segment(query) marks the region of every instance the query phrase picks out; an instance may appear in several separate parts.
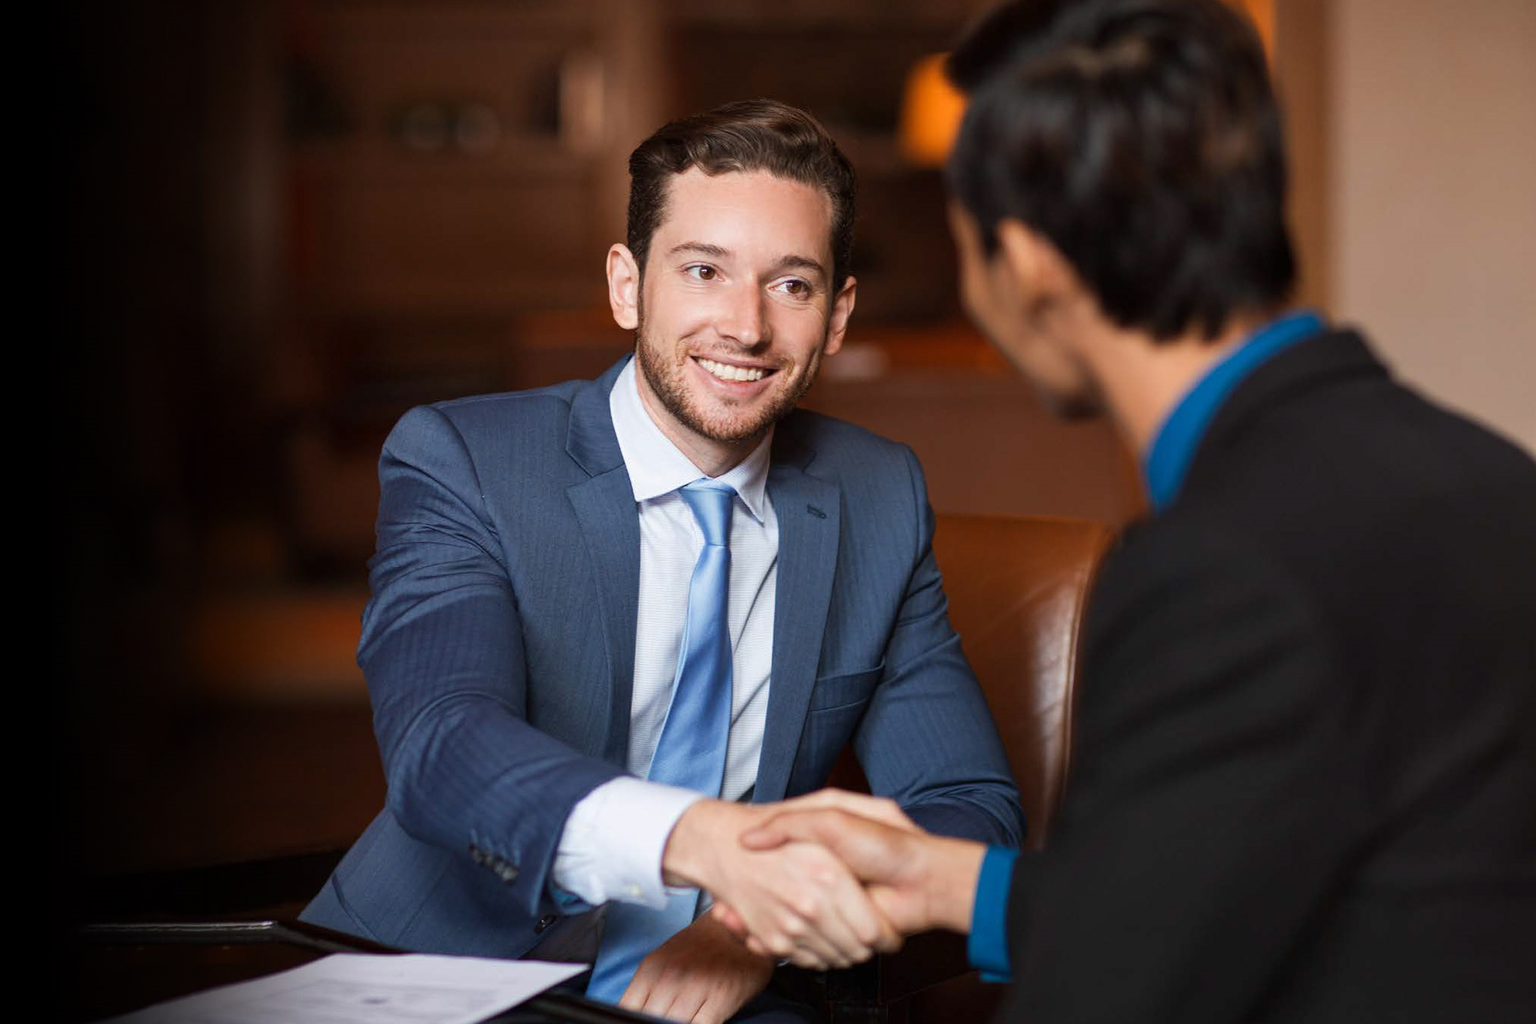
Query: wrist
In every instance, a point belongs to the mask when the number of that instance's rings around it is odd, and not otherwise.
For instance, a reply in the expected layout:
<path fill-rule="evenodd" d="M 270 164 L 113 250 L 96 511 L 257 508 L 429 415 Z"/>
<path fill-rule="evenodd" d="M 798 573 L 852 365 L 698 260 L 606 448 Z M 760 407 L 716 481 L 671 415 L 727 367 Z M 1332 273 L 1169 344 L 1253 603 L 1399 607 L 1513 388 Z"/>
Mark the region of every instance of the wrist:
<path fill-rule="evenodd" d="M 721 833 L 721 823 L 734 806 L 719 800 L 707 798 L 692 803 L 680 816 L 667 838 L 662 857 L 663 880 L 667 885 L 710 888 L 714 852 Z"/>
<path fill-rule="evenodd" d="M 986 854 L 986 846 L 980 843 L 937 837 L 933 842 L 929 877 L 936 880 L 928 901 L 931 926 L 962 934 L 969 933 L 973 917 L 977 886 L 982 864 Z"/>

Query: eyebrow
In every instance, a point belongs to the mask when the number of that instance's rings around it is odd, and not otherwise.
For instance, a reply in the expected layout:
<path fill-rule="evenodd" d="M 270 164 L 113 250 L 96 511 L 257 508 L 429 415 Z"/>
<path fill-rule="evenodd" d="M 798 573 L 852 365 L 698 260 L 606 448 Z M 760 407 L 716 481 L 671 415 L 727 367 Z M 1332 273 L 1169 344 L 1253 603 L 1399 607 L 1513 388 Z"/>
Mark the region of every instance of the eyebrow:
<path fill-rule="evenodd" d="M 775 266 L 775 270 L 782 270 L 795 269 L 815 274 L 823 278 L 827 276 L 826 268 L 818 261 L 809 257 L 796 254 L 789 254 L 779 259 Z"/>
<path fill-rule="evenodd" d="M 818 260 L 798 254 L 786 254 L 778 259 L 771 268 L 775 272 L 792 269 L 816 274 L 825 279 L 827 272 L 825 266 Z M 710 243 L 695 241 L 685 241 L 669 249 L 669 255 L 697 254 L 717 259 L 724 259 L 734 255 L 729 249 Z"/>
<path fill-rule="evenodd" d="M 730 250 L 708 243 L 693 241 L 686 241 L 675 246 L 669 251 L 669 255 L 679 255 L 687 253 L 692 253 L 719 258 L 724 258 L 731 255 Z"/>

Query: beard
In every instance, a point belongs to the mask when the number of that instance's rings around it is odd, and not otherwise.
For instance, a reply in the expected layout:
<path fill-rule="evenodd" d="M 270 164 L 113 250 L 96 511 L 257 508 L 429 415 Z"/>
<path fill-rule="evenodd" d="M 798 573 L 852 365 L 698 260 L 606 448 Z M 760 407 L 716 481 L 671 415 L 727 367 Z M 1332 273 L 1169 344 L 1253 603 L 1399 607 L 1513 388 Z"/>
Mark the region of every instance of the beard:
<path fill-rule="evenodd" d="M 1104 415 L 1106 408 L 1102 395 L 1096 387 L 1070 394 L 1056 391 L 1032 380 L 1033 389 L 1040 402 L 1054 418 L 1067 422 L 1078 422 L 1096 419 Z"/>
<path fill-rule="evenodd" d="M 982 329 L 992 347 L 1003 355 L 1018 375 L 1024 379 L 1040 404 L 1056 419 L 1067 422 L 1079 422 L 1100 418 L 1105 414 L 1107 407 L 1102 390 L 1093 375 L 1081 361 L 1074 360 L 1075 372 L 1079 379 L 1076 387 L 1069 389 L 1058 383 L 1049 383 L 1018 354 Z"/>
<path fill-rule="evenodd" d="M 788 370 L 781 367 L 773 375 L 783 381 L 754 405 L 735 415 L 703 409 L 685 383 L 686 355 L 681 362 L 668 361 L 668 346 L 649 336 L 642 310 L 636 330 L 636 349 L 638 366 L 647 383 L 669 414 L 689 431 L 716 442 L 735 445 L 761 438 L 768 429 L 791 412 L 813 383 L 821 362 L 821 349 L 816 352 L 798 379 L 788 379 Z"/>

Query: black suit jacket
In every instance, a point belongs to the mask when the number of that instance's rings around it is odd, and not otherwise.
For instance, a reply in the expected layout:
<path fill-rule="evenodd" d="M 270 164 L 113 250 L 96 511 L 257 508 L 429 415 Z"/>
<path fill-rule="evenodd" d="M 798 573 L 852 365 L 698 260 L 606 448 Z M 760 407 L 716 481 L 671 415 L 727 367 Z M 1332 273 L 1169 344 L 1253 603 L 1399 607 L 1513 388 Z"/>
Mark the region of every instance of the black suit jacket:
<path fill-rule="evenodd" d="M 1010 904 L 1010 946 L 1016 982 L 1004 1016 L 1028 1024 L 1113 1021 L 1536 1022 L 1536 466 L 1521 450 L 1397 385 L 1354 333 L 1309 338 L 1263 365 L 1228 397 L 1201 443 L 1180 496 L 1169 510 L 1132 529 L 1104 568 L 1091 603 L 1071 778 L 1047 853 L 1018 861 Z"/>

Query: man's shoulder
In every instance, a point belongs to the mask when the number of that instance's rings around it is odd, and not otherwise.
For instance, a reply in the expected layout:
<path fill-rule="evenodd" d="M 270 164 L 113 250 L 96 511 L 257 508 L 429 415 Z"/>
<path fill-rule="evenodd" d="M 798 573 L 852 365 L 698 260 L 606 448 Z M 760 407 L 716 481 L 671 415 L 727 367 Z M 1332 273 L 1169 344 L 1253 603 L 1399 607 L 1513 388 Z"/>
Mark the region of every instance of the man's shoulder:
<path fill-rule="evenodd" d="M 1382 624 L 1409 621 L 1435 607 L 1444 636 L 1459 629 L 1469 638 L 1506 614 L 1503 609 L 1533 607 L 1528 574 L 1505 570 L 1536 558 L 1536 539 L 1528 525 L 1536 515 L 1536 464 L 1517 447 L 1379 373 L 1325 381 L 1285 391 L 1202 453 L 1185 489 L 1168 509 L 1130 530 L 1101 574 L 1098 600 L 1126 609 L 1148 608 L 1194 591 L 1213 606 L 1233 603 L 1234 590 L 1296 601 L 1364 650 L 1398 649 Z"/>
<path fill-rule="evenodd" d="M 1323 335 L 1280 354 L 1242 383 L 1218 413 L 1196 453 L 1180 504 L 1222 510 L 1234 521 L 1273 518 L 1289 523 L 1299 518 L 1324 520 L 1334 531 L 1356 528 L 1367 534 L 1378 530 L 1382 520 L 1423 508 L 1485 507 L 1496 493 L 1502 502 L 1536 500 L 1536 463 L 1518 445 L 1397 380 L 1356 331 L 1342 330 Z"/>
<path fill-rule="evenodd" d="M 572 380 L 537 388 L 459 397 L 412 408 L 399 419 L 386 444 L 387 449 L 416 444 L 442 444 L 446 439 L 474 450 L 488 443 L 502 449 L 510 438 L 516 438 L 521 446 L 536 445 L 540 437 L 563 443 L 575 404 L 593 389 L 605 389 L 606 377 L 593 380 Z"/>
<path fill-rule="evenodd" d="M 788 452 L 801 446 L 813 453 L 818 468 L 835 467 L 846 469 L 869 468 L 873 459 L 876 466 L 916 463 L 916 457 L 907 445 L 885 437 L 856 424 L 827 415 L 797 408 L 778 425 L 775 440 L 776 449 Z"/>
<path fill-rule="evenodd" d="M 573 402 L 584 390 L 601 385 L 597 380 L 571 380 L 538 388 L 466 396 L 433 403 L 429 406 L 456 424 L 495 421 L 503 424 L 507 421 L 528 421 L 553 418 L 568 419 Z"/>

